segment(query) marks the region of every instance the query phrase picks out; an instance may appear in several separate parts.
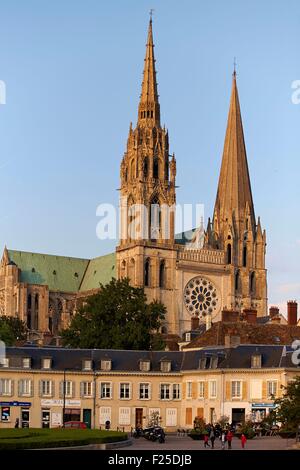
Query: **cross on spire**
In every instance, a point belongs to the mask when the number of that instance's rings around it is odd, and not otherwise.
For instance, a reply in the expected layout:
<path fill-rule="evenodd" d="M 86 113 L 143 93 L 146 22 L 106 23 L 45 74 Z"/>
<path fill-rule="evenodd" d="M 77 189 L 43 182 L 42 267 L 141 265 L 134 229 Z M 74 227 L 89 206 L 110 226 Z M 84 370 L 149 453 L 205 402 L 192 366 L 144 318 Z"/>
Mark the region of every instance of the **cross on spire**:
<path fill-rule="evenodd" d="M 233 63 L 234 69 L 233 74 L 234 78 L 236 75 L 236 67 L 237 63 L 236 62 L 236 57 L 234 57 L 234 61 Z"/>
<path fill-rule="evenodd" d="M 150 17 L 150 21 L 152 22 L 153 12 L 155 11 L 152 7 L 149 12 Z"/>

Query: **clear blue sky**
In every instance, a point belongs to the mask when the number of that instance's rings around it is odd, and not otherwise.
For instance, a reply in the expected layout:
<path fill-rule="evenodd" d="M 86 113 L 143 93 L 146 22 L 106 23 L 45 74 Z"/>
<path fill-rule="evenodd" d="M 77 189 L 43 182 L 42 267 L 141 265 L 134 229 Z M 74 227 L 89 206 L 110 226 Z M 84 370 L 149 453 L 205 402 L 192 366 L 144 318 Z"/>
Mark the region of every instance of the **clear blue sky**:
<path fill-rule="evenodd" d="M 228 1 L 172 0 L 62 0 L 0 0 L 0 80 L 6 81 L 7 103 L 0 106 L 0 247 L 30 251 L 82 257 L 94 257 L 114 250 L 114 243 L 96 239 L 96 207 L 100 202 L 118 203 L 119 165 L 124 152 L 130 120 L 135 123 L 141 82 L 149 9 L 154 8 L 154 35 L 162 118 L 169 130 L 171 150 L 176 153 L 178 169 L 178 203 L 205 203 L 205 217 L 211 216 L 215 197 L 229 102 L 233 56 L 237 57 L 238 83 L 255 207 L 267 232 L 267 258 L 270 303 L 283 304 L 290 298 L 300 300 L 300 219 L 299 215 L 300 131 L 300 105 L 291 104 L 291 83 L 300 78 L 300 4 L 298 0 Z"/>

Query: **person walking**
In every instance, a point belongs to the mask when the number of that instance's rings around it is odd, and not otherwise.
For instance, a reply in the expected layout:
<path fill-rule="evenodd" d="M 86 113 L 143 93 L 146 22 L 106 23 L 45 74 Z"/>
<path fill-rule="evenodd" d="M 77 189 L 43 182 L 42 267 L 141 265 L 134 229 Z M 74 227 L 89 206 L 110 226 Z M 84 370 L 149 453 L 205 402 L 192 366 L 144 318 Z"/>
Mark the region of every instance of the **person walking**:
<path fill-rule="evenodd" d="M 243 433 L 241 436 L 241 445 L 243 450 L 245 447 L 245 445 L 247 441 L 246 437 Z"/>
<path fill-rule="evenodd" d="M 204 448 L 209 447 L 210 447 L 209 442 L 208 443 L 209 439 L 209 438 L 208 434 L 205 434 L 204 437 Z"/>
<path fill-rule="evenodd" d="M 19 428 L 19 418 L 16 418 L 15 425 L 14 427 L 17 428 Z"/>
<path fill-rule="evenodd" d="M 231 449 L 232 448 L 232 444 L 233 434 L 230 429 L 229 430 L 226 437 L 227 437 L 228 447 L 228 449 Z"/>
<path fill-rule="evenodd" d="M 210 433 L 210 437 L 209 435 L 211 443 L 211 448 L 214 449 L 215 436 L 215 432 L 213 427 L 212 426 Z"/>
<path fill-rule="evenodd" d="M 221 446 L 222 450 L 225 450 L 226 439 L 226 435 L 224 430 L 222 430 L 221 439 Z"/>

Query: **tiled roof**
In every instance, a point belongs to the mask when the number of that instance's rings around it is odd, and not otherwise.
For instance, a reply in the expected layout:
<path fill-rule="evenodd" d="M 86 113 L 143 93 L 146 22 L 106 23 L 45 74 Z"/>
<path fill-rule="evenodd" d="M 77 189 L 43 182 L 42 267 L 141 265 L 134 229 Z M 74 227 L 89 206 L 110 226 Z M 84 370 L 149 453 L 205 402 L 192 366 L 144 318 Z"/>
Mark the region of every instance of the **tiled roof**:
<path fill-rule="evenodd" d="M 222 369 L 251 369 L 251 355 L 256 354 L 262 354 L 262 368 L 287 367 L 287 368 L 296 367 L 291 360 L 292 348 L 279 345 L 241 345 L 236 347 L 226 348 L 221 346 L 217 347 L 207 347 L 199 350 L 174 352 L 166 351 L 139 351 L 117 350 L 97 350 L 50 348 L 41 348 L 25 347 L 19 348 L 13 347 L 7 348 L 6 355 L 10 360 L 10 368 L 22 368 L 22 357 L 30 357 L 32 361 L 32 370 L 41 369 L 42 357 L 52 357 L 52 370 L 62 370 L 66 369 L 76 371 L 82 370 L 82 360 L 92 359 L 96 370 L 100 372 L 100 361 L 107 359 L 112 360 L 112 372 L 140 372 L 139 365 L 140 360 L 149 360 L 151 364 L 150 373 L 160 372 L 160 364 L 162 360 L 171 360 L 171 373 L 177 373 L 184 371 L 200 370 L 200 360 L 205 369 L 215 368 Z M 211 361 L 210 358 L 217 358 L 216 362 Z"/>
<path fill-rule="evenodd" d="M 184 347 L 185 349 L 203 347 L 211 345 L 225 345 L 225 335 L 238 336 L 240 344 L 291 344 L 296 339 L 300 339 L 300 326 L 293 326 L 277 324 L 254 324 L 243 322 L 217 322 L 212 325 L 213 326 Z"/>

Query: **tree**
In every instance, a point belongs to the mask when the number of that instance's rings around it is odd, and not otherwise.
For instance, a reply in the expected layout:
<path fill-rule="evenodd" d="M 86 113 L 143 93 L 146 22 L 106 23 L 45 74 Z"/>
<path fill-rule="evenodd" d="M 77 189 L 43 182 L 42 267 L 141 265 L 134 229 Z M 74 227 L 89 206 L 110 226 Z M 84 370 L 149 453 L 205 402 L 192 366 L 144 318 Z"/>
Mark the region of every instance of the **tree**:
<path fill-rule="evenodd" d="M 293 380 L 289 382 L 287 386 L 283 388 L 285 391 L 282 398 L 276 399 L 274 403 L 277 405 L 276 414 L 277 421 L 281 422 L 284 429 L 291 431 L 296 431 L 300 423 L 300 376 L 296 376 Z"/>
<path fill-rule="evenodd" d="M 11 346 L 15 344 L 19 340 L 25 340 L 27 333 L 27 328 L 24 322 L 19 319 L 20 318 L 14 317 L 4 316 L 0 316 L 0 338 L 7 346 Z"/>
<path fill-rule="evenodd" d="M 165 317 L 166 309 L 164 305 L 156 301 L 147 304 L 144 289 L 130 286 L 128 279 L 117 280 L 113 278 L 108 285 L 101 285 L 100 292 L 87 298 L 85 303 L 72 319 L 69 327 L 61 332 L 63 345 L 78 348 L 125 349 L 148 350 L 154 347 L 162 349 L 163 344 L 159 330 Z"/>

